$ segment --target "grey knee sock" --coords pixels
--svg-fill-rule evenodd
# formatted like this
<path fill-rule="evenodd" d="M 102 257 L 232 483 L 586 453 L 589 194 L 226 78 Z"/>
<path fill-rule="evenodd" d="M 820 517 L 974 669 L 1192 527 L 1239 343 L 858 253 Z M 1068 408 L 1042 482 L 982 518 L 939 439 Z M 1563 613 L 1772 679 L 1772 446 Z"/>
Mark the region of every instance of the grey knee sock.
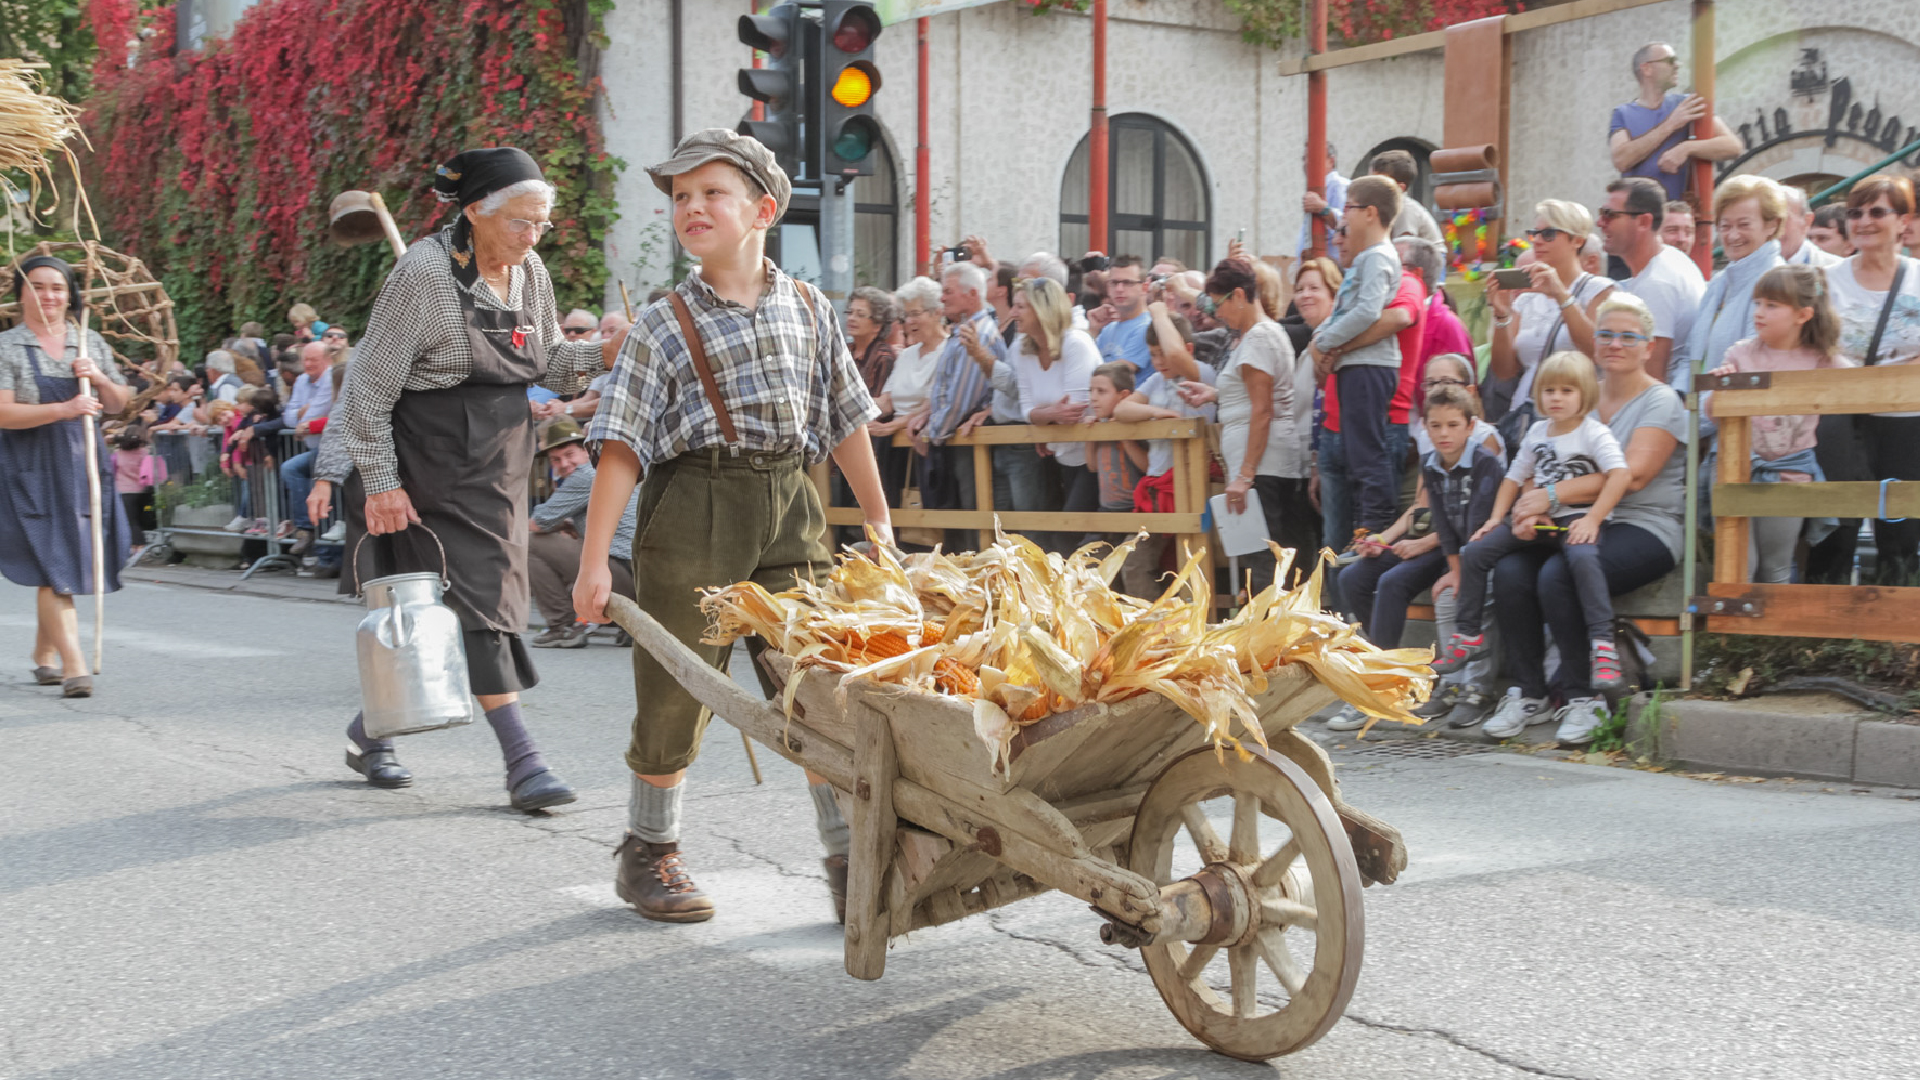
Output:
<path fill-rule="evenodd" d="M 362 754 L 378 750 L 392 751 L 394 742 L 390 739 L 375 739 L 367 736 L 364 727 L 364 713 L 357 713 L 347 730 L 347 735 Z"/>
<path fill-rule="evenodd" d="M 546 770 L 546 766 L 525 726 L 519 702 L 511 702 L 485 713 L 486 718 L 496 734 L 507 770 L 507 786 L 510 791 L 526 778 Z"/>
<path fill-rule="evenodd" d="M 656 844 L 677 843 L 679 838 L 682 799 L 685 786 L 684 782 L 668 788 L 659 788 L 635 775 L 631 777 L 629 809 L 629 830 L 643 841 Z"/>
<path fill-rule="evenodd" d="M 847 855 L 850 850 L 850 828 L 838 807 L 832 786 L 826 783 L 810 784 L 809 789 L 816 811 L 816 824 L 820 839 L 828 855 Z"/>

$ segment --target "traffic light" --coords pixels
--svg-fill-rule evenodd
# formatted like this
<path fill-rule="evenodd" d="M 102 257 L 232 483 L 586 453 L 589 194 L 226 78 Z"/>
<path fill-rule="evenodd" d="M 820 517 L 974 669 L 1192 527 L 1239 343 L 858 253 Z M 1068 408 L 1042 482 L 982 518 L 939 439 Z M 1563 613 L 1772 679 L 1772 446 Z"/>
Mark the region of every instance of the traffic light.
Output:
<path fill-rule="evenodd" d="M 809 117 L 818 122 L 820 177 L 838 177 L 873 174 L 872 150 L 881 140 L 880 126 L 873 115 L 872 99 L 881 86 L 881 76 L 872 59 L 874 43 L 883 29 L 880 17 L 871 3 L 827 0 L 821 5 L 819 83 L 808 91 L 816 104 Z"/>
<path fill-rule="evenodd" d="M 742 69 L 738 71 L 739 92 L 764 104 L 764 119 L 755 120 L 750 113 L 742 119 L 735 129 L 764 143 L 790 177 L 800 175 L 804 105 L 802 94 L 807 35 L 799 5 L 785 2 L 760 15 L 743 15 L 738 22 L 739 41 L 768 56 L 767 67 Z"/>

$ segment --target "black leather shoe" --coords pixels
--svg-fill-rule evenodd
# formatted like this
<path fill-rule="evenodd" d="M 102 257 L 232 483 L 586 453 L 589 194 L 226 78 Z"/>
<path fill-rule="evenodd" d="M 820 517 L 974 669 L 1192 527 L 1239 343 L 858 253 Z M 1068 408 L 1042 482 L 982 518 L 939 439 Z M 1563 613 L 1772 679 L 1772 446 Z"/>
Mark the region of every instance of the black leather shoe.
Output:
<path fill-rule="evenodd" d="M 543 770 L 525 778 L 511 789 L 510 799 L 513 809 L 528 811 L 571 803 L 577 800 L 576 793 L 549 770 Z"/>
<path fill-rule="evenodd" d="M 411 773 L 398 763 L 395 753 L 389 749 L 376 749 L 363 752 L 348 749 L 345 759 L 347 766 L 366 777 L 369 784 L 376 787 L 391 789 L 409 786 L 413 778 Z"/>

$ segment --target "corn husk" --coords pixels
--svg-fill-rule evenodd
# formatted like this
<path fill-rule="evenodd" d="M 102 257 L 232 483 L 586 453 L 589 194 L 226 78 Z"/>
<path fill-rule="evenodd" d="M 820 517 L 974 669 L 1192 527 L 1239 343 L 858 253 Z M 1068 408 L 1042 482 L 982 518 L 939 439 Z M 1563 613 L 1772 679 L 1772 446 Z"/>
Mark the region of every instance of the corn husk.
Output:
<path fill-rule="evenodd" d="M 1161 694 L 1199 722 L 1217 744 L 1265 743 L 1253 700 L 1280 665 L 1302 664 L 1334 692 L 1372 718 L 1419 724 L 1409 710 L 1428 698 L 1432 678 L 1430 649 L 1379 649 L 1338 616 L 1320 610 L 1318 573 L 1290 591 L 1279 588 L 1296 553 L 1273 545 L 1279 564 L 1276 582 L 1225 623 L 1209 624 L 1202 553 L 1193 553 L 1160 597 L 1150 602 L 1113 591 L 1110 583 L 1139 537 L 1116 547 L 1096 542 L 1066 557 L 1046 552 L 1025 538 L 996 531 L 995 543 L 977 553 L 896 556 L 884 547 L 843 556 L 822 584 L 803 581 L 776 595 L 750 581 L 706 590 L 701 604 L 711 623 L 704 642 L 718 646 L 754 634 L 794 661 L 795 671 L 812 670 L 837 676 L 840 695 L 857 682 L 881 683 L 968 700 L 978 734 L 1002 753 L 1016 728 L 1094 702 L 1112 703 L 1148 693 Z M 791 716 L 794 677 L 785 704 Z"/>

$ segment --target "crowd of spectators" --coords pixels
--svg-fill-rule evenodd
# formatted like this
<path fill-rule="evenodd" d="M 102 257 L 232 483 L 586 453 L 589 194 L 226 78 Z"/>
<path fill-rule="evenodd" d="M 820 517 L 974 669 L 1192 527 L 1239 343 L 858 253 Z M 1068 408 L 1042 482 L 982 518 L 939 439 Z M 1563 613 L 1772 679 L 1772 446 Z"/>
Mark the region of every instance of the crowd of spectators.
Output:
<path fill-rule="evenodd" d="M 1901 252 L 1915 243 L 1915 188 L 1905 176 L 1881 173 L 1856 183 L 1842 204 L 1810 208 L 1805 192 L 1750 174 L 1690 192 L 1691 162 L 1727 160 L 1740 144 L 1715 117 L 1708 138 L 1691 137 L 1706 103 L 1675 90 L 1679 60 L 1660 42 L 1633 55 L 1637 95 L 1614 111 L 1607 139 L 1619 176 L 1596 208 L 1552 197 L 1508 218 L 1527 243 L 1512 276 L 1449 289 L 1443 233 L 1416 196 L 1421 165 L 1405 150 L 1382 151 L 1350 180 L 1328 146 L 1324 193 L 1305 196 L 1299 242 L 1291 257 L 1258 259 L 1235 240 L 1215 265 L 1191 267 L 1155 252 L 1034 253 L 1017 263 L 997 259 L 972 235 L 899 289 L 856 288 L 843 312 L 849 347 L 881 417 L 870 429 L 888 498 L 897 508 L 973 509 L 985 502 L 1003 515 L 1172 513 L 1176 451 L 1171 440 L 1080 441 L 1035 435 L 991 446 L 991 477 L 976 475 L 970 435 L 988 425 L 1055 426 L 1197 418 L 1209 427 L 1213 475 L 1228 514 L 1257 514 L 1274 542 L 1301 553 L 1284 584 L 1297 582 L 1323 546 L 1337 553 L 1321 595 L 1383 647 L 1399 646 L 1413 602 L 1431 601 L 1439 635 L 1440 687 L 1423 716 L 1505 738 L 1552 720 L 1562 742 L 1587 742 L 1631 659 L 1615 636 L 1613 600 L 1673 573 L 1685 550 L 1687 392 L 1695 374 L 1907 363 L 1920 356 L 1920 266 Z M 267 469 L 284 485 L 284 520 L 264 521 L 239 483 L 233 531 L 292 537 L 295 554 L 339 539 L 305 514 L 315 454 L 352 351 L 348 329 L 296 304 L 280 335 L 248 322 L 196 367 L 135 371 L 139 419 L 116 442 L 116 484 L 129 501 L 167 479 L 148 464 L 154 439 L 218 432 L 217 468 L 239 481 Z M 591 467 L 579 426 L 597 410 L 604 380 L 571 399 L 529 390 L 553 493 L 531 514 L 532 594 L 548 625 L 536 647 L 581 647 L 589 636 L 569 606 Z M 1857 418 L 1763 417 L 1753 423 L 1755 481 L 1920 480 L 1920 414 L 1893 412 Z M 1775 518 L 1752 522 L 1752 567 L 1761 582 L 1852 580 L 1861 522 Z M 1878 581 L 1908 585 L 1920 571 L 1920 521 L 1874 521 Z M 1157 597 L 1177 556 L 1169 535 L 1148 535 L 1123 563 L 1121 586 L 1139 597 Z M 1116 528 L 1018 530 L 1054 553 L 1128 537 Z M 560 324 L 569 340 L 602 340 L 623 328 L 622 316 L 574 309 Z M 1230 593 L 1264 590 L 1282 570 L 1269 554 L 1243 558 Z M 905 528 L 904 545 L 966 547 L 972 531 Z M 631 594 L 631 505 L 614 549 L 616 587 Z M 1454 302 L 1483 291 L 1487 326 L 1477 344 Z M 1710 277 L 1690 254 L 1703 239 L 1719 250 Z M 1712 452 L 1712 403 L 1704 406 L 1702 454 Z M 1366 722 L 1351 710 L 1328 721 L 1337 730 Z"/>

